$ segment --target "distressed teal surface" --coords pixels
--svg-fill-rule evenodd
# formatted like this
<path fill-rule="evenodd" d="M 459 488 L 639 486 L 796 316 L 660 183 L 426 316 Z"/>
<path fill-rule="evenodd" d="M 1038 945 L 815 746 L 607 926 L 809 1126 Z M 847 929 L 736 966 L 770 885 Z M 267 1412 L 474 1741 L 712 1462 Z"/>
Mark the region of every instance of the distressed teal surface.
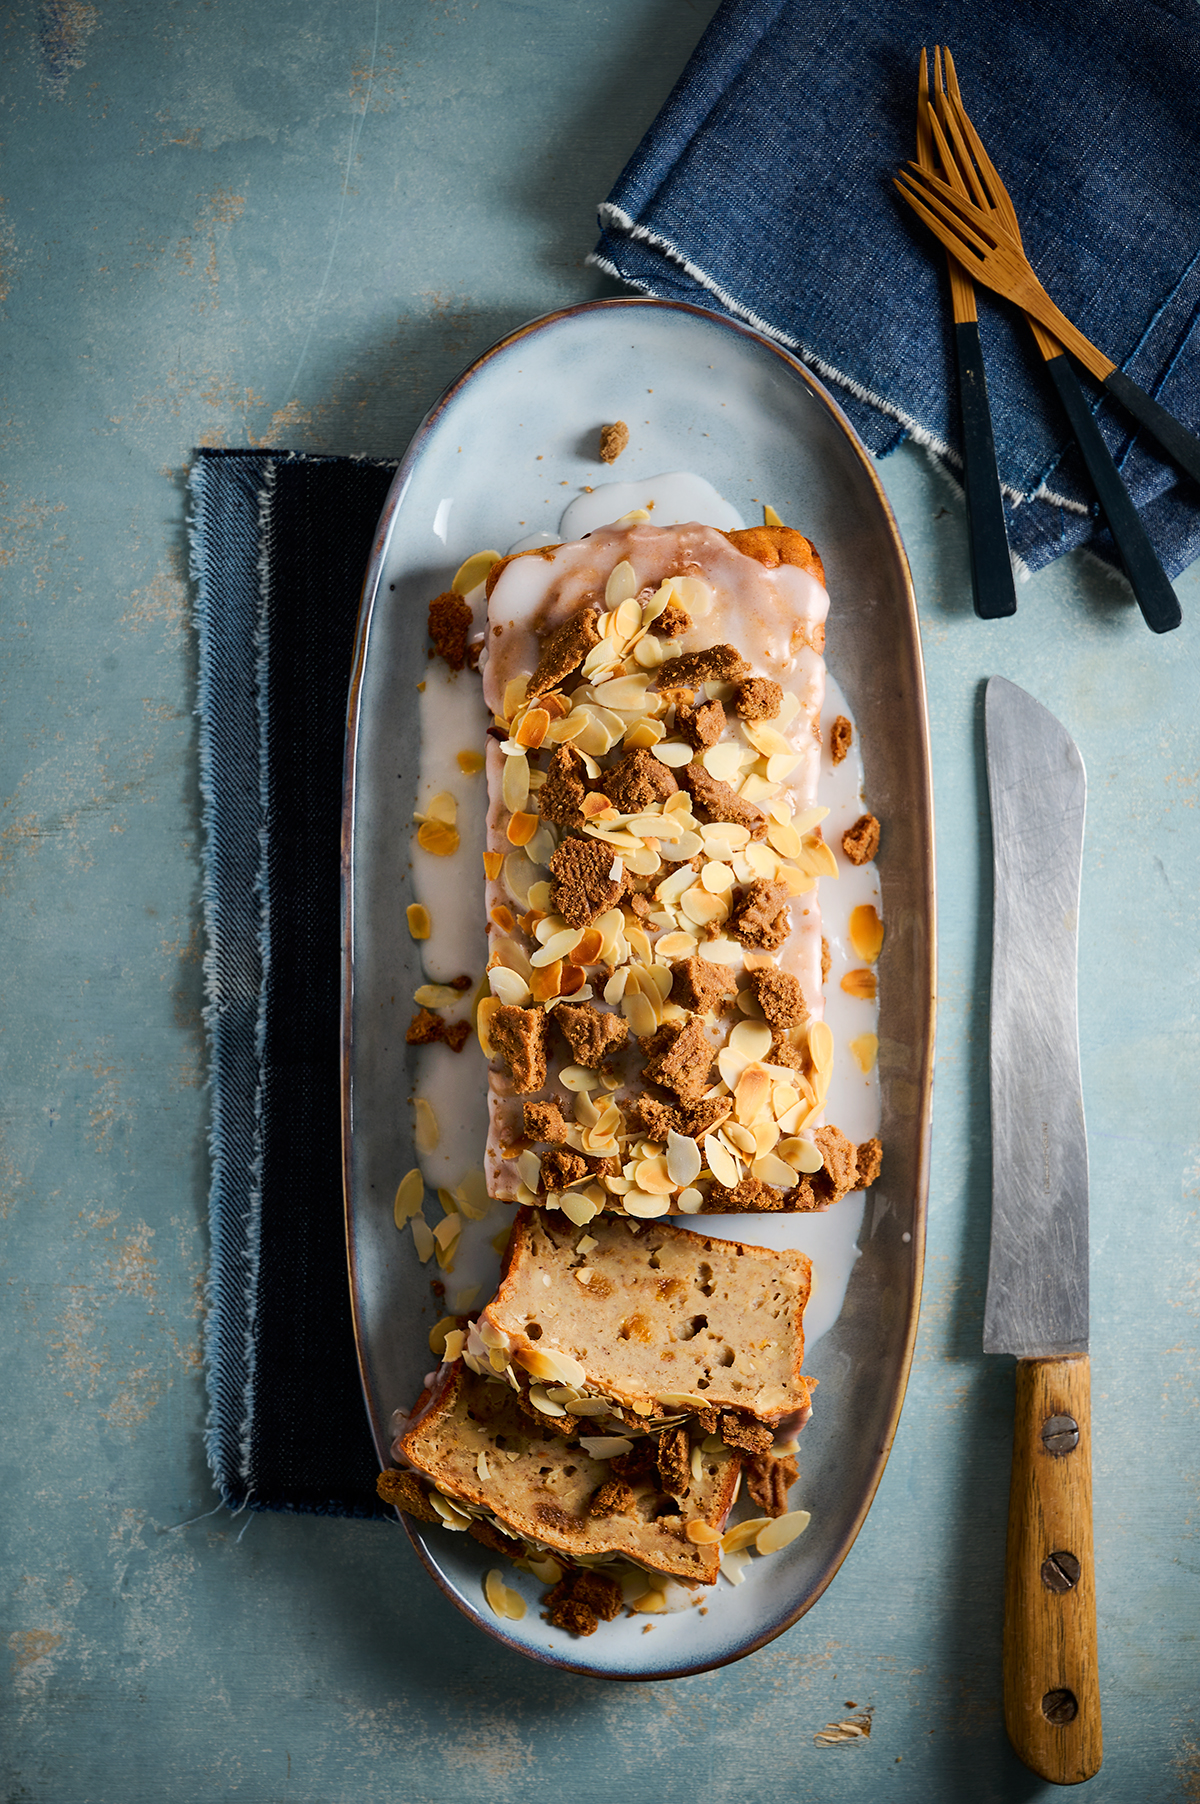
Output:
<path fill-rule="evenodd" d="M 2 534 L 3 1231 L 5 1796 L 54 1804 L 399 1804 L 802 1801 L 1020 1801 L 1052 1795 L 1009 1753 L 1000 1718 L 999 1644 L 1012 1365 L 980 1355 L 989 1183 L 985 1071 L 989 906 L 980 693 L 987 674 L 1006 674 L 1056 712 L 1079 743 L 1091 779 L 1081 929 L 1081 1032 L 1093 1180 L 1092 1305 L 1097 1559 L 1106 1759 L 1088 1798 L 1165 1804 L 1200 1799 L 1197 1311 L 1200 1306 L 1197 991 L 1200 568 L 1180 579 L 1184 628 L 1152 639 L 1119 580 L 1072 559 L 1022 587 L 1016 620 L 984 626 L 971 616 L 961 504 L 914 450 L 882 466 L 914 564 L 928 665 L 938 811 L 942 994 L 926 1295 L 917 1357 L 894 1454 L 866 1528 L 829 1593 L 788 1636 L 729 1670 L 660 1686 L 617 1687 L 536 1670 L 467 1631 L 418 1567 L 398 1529 L 322 1519 L 216 1514 L 202 1450 L 201 1321 L 207 1187 L 193 639 L 188 620 L 182 474 L 195 444 L 269 444 L 396 455 L 445 381 L 505 330 L 556 305 L 610 291 L 583 265 L 601 200 L 711 16 L 712 0 L 484 1 L 49 2 L 9 6 L 3 21 L 1 253 L 5 288 Z M 870 1710 L 870 1740 L 817 1747 L 823 1725 Z"/>

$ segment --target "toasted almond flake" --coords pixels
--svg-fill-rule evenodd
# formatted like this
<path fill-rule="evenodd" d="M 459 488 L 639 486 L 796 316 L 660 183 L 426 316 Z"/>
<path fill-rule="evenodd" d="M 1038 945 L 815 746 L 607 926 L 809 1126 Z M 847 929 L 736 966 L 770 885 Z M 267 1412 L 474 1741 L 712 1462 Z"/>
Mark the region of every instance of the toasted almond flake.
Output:
<path fill-rule="evenodd" d="M 457 800 L 452 793 L 444 791 L 434 795 L 422 811 L 418 812 L 414 817 L 419 821 L 437 822 L 449 826 L 455 826 L 457 815 Z"/>
<path fill-rule="evenodd" d="M 506 825 L 506 835 L 510 843 L 517 846 L 527 846 L 532 839 L 540 824 L 538 815 L 519 811 L 511 815 Z"/>
<path fill-rule="evenodd" d="M 846 972 L 842 977 L 840 986 L 845 993 L 857 999 L 868 1001 L 875 1000 L 878 988 L 876 973 L 865 967 L 856 967 Z"/>
<path fill-rule="evenodd" d="M 464 1330 L 454 1329 L 447 1333 L 443 1358 L 448 1362 L 452 1362 L 462 1356 L 468 1335 Z"/>
<path fill-rule="evenodd" d="M 775 1519 L 767 1517 L 754 1517 L 746 1520 L 727 1530 L 722 1537 L 722 1548 L 724 1553 L 729 1554 L 739 1553 L 754 1544 L 759 1533 Z"/>
<path fill-rule="evenodd" d="M 411 1218 L 410 1226 L 416 1252 L 421 1263 L 425 1265 L 437 1249 L 432 1231 L 420 1213 Z"/>
<path fill-rule="evenodd" d="M 506 934 L 510 934 L 515 931 L 516 921 L 510 908 L 505 904 L 497 904 L 489 910 L 489 919 Z"/>
<path fill-rule="evenodd" d="M 849 935 L 855 954 L 867 964 L 872 964 L 878 959 L 883 941 L 884 929 L 876 908 L 870 904 L 860 904 L 851 911 L 849 926 Z"/>
<path fill-rule="evenodd" d="M 437 1191 L 438 1200 L 443 1210 L 444 1215 L 458 1214 L 458 1205 L 457 1200 L 449 1190 L 439 1187 Z"/>
<path fill-rule="evenodd" d="M 801 855 L 803 844 L 801 837 L 790 823 L 775 822 L 767 829 L 767 839 L 772 846 L 782 857 L 792 859 Z"/>
<path fill-rule="evenodd" d="M 423 904 L 410 904 L 406 910 L 406 916 L 409 934 L 414 940 L 421 941 L 429 939 L 431 931 L 431 921 L 427 910 Z"/>
<path fill-rule="evenodd" d="M 436 820 L 426 820 L 418 827 L 417 840 L 420 847 L 435 856 L 444 857 L 450 856 L 458 850 L 460 842 L 459 834 L 455 827 Z"/>
<path fill-rule="evenodd" d="M 687 919 L 700 926 L 713 922 L 722 922 L 728 918 L 731 906 L 725 895 L 713 893 L 698 882 L 684 892 L 679 901 L 680 910 Z"/>
<path fill-rule="evenodd" d="M 637 1164 L 633 1176 L 634 1182 L 637 1188 L 654 1196 L 669 1196 L 676 1187 L 668 1171 L 666 1157 L 660 1153 L 653 1157 L 644 1159 Z"/>
<path fill-rule="evenodd" d="M 728 1188 L 734 1187 L 740 1180 L 740 1173 L 736 1160 L 715 1135 L 709 1134 L 702 1143 L 707 1166 L 719 1183 Z"/>
<path fill-rule="evenodd" d="M 520 974 L 503 966 L 495 966 L 487 974 L 491 995 L 504 1005 L 522 1007 L 527 1006 L 531 999 L 531 992 L 529 986 Z"/>
<path fill-rule="evenodd" d="M 486 761 L 485 755 L 479 750 L 472 748 L 468 748 L 460 751 L 456 754 L 456 761 L 464 774 L 470 775 L 477 774 L 484 768 Z"/>
<path fill-rule="evenodd" d="M 447 1334 L 456 1327 L 455 1317 L 447 1316 L 440 1319 L 429 1331 L 428 1340 L 429 1348 L 439 1359 L 443 1357 L 445 1351 Z"/>
<path fill-rule="evenodd" d="M 659 938 L 655 945 L 656 958 L 673 961 L 685 959 L 696 951 L 697 937 L 684 931 L 672 931 Z"/>
<path fill-rule="evenodd" d="M 489 1039 L 488 1028 L 491 1019 L 502 1004 L 498 996 L 483 997 L 479 1002 L 476 1013 L 476 1030 L 479 1043 L 485 1057 L 491 1059 L 496 1055 Z"/>
<path fill-rule="evenodd" d="M 435 1113 L 428 1100 L 422 1097 L 417 1097 L 414 1104 L 414 1143 L 418 1152 L 430 1153 L 436 1149 L 440 1138 L 440 1131 Z"/>
<path fill-rule="evenodd" d="M 804 837 L 803 850 L 798 862 L 803 870 L 815 877 L 826 875 L 835 878 L 839 876 L 839 867 L 832 849 L 818 833 Z"/>
<path fill-rule="evenodd" d="M 652 748 L 655 757 L 672 769 L 680 768 L 691 762 L 694 755 L 693 749 L 689 743 L 667 739 Z"/>
<path fill-rule="evenodd" d="M 811 1513 L 803 1509 L 789 1512 L 768 1522 L 757 1535 L 754 1543 L 758 1552 L 763 1555 L 778 1551 L 787 1546 L 805 1531 L 811 1520 Z"/>
<path fill-rule="evenodd" d="M 444 1253 L 448 1253 L 452 1250 L 462 1233 L 463 1222 L 459 1214 L 446 1215 L 432 1230 L 436 1246 Z"/>
<path fill-rule="evenodd" d="M 594 1269 L 587 1267 L 581 1267 L 575 1269 L 573 1274 L 576 1281 L 586 1288 L 590 1283 L 594 1275 Z"/>
<path fill-rule="evenodd" d="M 561 961 L 555 961 L 550 964 L 538 967 L 532 974 L 530 982 L 531 995 L 534 1001 L 546 1002 L 559 994 L 563 968 Z"/>
<path fill-rule="evenodd" d="M 622 560 L 612 570 L 607 580 L 605 588 L 605 606 L 611 611 L 617 610 L 623 602 L 636 596 L 639 586 L 637 577 L 632 564 L 627 560 Z M 644 510 L 635 510 L 638 514 Z"/>
<path fill-rule="evenodd" d="M 422 1208 L 424 1198 L 424 1182 L 419 1168 L 413 1168 L 402 1178 L 395 1194 L 393 1209 L 394 1223 L 399 1230 Z"/>
<path fill-rule="evenodd" d="M 625 1213 L 640 1219 L 651 1219 L 670 1213 L 670 1196 L 652 1194 L 636 1189 L 630 1189 L 622 1198 Z"/>
<path fill-rule="evenodd" d="M 533 954 L 530 961 L 534 969 L 550 965 L 556 960 L 563 960 L 577 947 L 583 938 L 585 930 L 578 928 L 564 928 L 559 931 L 552 932 L 543 942 L 538 952 Z"/>
<path fill-rule="evenodd" d="M 764 1113 L 752 1124 L 752 1131 L 756 1146 L 756 1156 L 761 1157 L 771 1152 L 780 1138 L 780 1131 L 775 1121 L 771 1119 L 768 1113 Z"/>
<path fill-rule="evenodd" d="M 848 1042 L 849 1049 L 865 1075 L 869 1074 L 876 1063 L 879 1045 L 878 1037 L 872 1032 L 855 1037 Z"/>
<path fill-rule="evenodd" d="M 582 1387 L 586 1382 L 586 1370 L 576 1359 L 558 1349 L 526 1347 L 518 1348 L 515 1357 L 532 1378 L 548 1383 L 573 1385 Z"/>
<path fill-rule="evenodd" d="M 629 1607 L 634 1611 L 640 1613 L 660 1613 L 666 1611 L 667 1607 L 666 1599 L 663 1592 L 651 1586 L 640 1596 L 630 1602 Z"/>
<path fill-rule="evenodd" d="M 688 1541 L 697 1545 L 714 1545 L 720 1542 L 722 1538 L 720 1531 L 705 1522 L 696 1520 L 688 1523 L 685 1529 L 685 1536 Z"/>
<path fill-rule="evenodd" d="M 524 715 L 515 730 L 513 736 L 519 745 L 532 749 L 537 749 L 542 745 L 551 722 L 550 715 L 544 708 L 534 707 Z"/>
<path fill-rule="evenodd" d="M 806 1138 L 791 1138 L 780 1142 L 776 1150 L 781 1158 L 796 1170 L 810 1175 L 822 1169 L 824 1161 L 820 1151 L 813 1140 Z"/>
<path fill-rule="evenodd" d="M 817 1021 L 810 1024 L 808 1036 L 808 1051 L 815 1069 L 819 1072 L 828 1072 L 832 1066 L 834 1054 L 834 1037 L 827 1023 L 823 1021 Z"/>
<path fill-rule="evenodd" d="M 505 863 L 505 856 L 502 852 L 494 851 L 484 851 L 483 856 L 485 876 L 489 881 L 495 881 L 500 875 Z"/>
<path fill-rule="evenodd" d="M 738 1122 L 744 1124 L 752 1124 L 769 1101 L 771 1090 L 771 1080 L 761 1065 L 754 1064 L 747 1067 L 739 1078 L 734 1092 L 736 1117 Z"/>

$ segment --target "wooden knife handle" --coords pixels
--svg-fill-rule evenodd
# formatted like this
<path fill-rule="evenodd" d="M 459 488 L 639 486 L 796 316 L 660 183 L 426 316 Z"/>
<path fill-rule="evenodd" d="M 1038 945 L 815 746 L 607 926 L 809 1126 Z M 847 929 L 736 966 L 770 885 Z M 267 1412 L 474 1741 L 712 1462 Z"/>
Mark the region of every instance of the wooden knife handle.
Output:
<path fill-rule="evenodd" d="M 1089 1358 L 1082 1355 L 1017 1361 L 1014 1442 L 1008 1524 L 1003 1661 L 1006 1728 L 1014 1749 L 1030 1768 L 1053 1783 L 1070 1784 L 1089 1779 L 1102 1765 L 1102 1733 L 1098 1675 L 1092 1515 Z"/>

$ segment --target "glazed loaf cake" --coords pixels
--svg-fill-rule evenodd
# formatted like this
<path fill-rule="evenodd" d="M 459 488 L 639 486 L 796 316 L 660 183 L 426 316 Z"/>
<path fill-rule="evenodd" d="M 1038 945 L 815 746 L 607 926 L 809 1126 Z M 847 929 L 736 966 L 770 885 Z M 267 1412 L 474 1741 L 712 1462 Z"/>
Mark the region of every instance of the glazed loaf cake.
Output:
<path fill-rule="evenodd" d="M 640 1224 L 609 1214 L 597 1217 L 582 1234 L 558 1213 L 525 1207 L 516 1216 L 499 1289 L 467 1340 L 469 1356 L 531 1392 L 535 1408 L 548 1406 L 585 1425 L 589 1417 L 635 1434 L 657 1431 L 667 1422 L 694 1418 L 701 1429 L 749 1452 L 766 1452 L 778 1432 L 790 1437 L 809 1414 L 810 1383 L 803 1375 L 803 1314 L 812 1281 L 810 1260 L 800 1251 L 768 1249 L 704 1236 L 662 1221 Z"/>
<path fill-rule="evenodd" d="M 594 1458 L 586 1438 L 566 1440 L 548 1418 L 528 1411 L 504 1379 L 480 1376 L 459 1360 L 442 1368 L 431 1395 L 423 1398 L 402 1444 L 403 1456 L 425 1484 L 403 1474 L 391 1487 L 398 1507 L 454 1530 L 472 1532 L 488 1546 L 516 1557 L 549 1549 L 581 1565 L 619 1558 L 690 1585 L 714 1583 L 720 1568 L 720 1535 L 737 1491 L 742 1456 L 723 1446 L 707 1448 L 680 1429 L 665 1450 L 661 1442 L 604 1444 L 612 1457 Z"/>
<path fill-rule="evenodd" d="M 707 527 L 615 526 L 577 542 L 505 559 L 491 571 L 483 689 L 495 723 L 488 750 L 489 995 L 478 1006 L 478 1037 L 492 1062 L 486 1175 L 491 1196 L 562 1210 L 578 1226 L 609 1210 L 648 1220 L 664 1214 L 822 1208 L 874 1177 L 877 1147 L 857 1148 L 822 1120 L 834 1050 L 823 1012 L 819 875 L 837 873 L 816 806 L 826 597 L 820 561 L 807 538 L 783 526 L 726 534 Z"/>

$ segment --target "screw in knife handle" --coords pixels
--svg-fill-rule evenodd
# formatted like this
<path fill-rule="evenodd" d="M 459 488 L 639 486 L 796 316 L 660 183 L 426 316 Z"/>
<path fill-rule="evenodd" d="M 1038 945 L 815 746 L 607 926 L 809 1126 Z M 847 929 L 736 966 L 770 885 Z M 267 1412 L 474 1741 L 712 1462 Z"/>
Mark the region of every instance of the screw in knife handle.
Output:
<path fill-rule="evenodd" d="M 1102 1733 L 1098 1675 L 1091 1492 L 1090 1409 L 1090 1365 L 1086 1355 L 1020 1360 L 1017 1365 L 1013 1463 L 1009 1507 L 1003 1656 L 1006 1727 L 1014 1749 L 1028 1766 L 1053 1783 L 1068 1784 L 1091 1778 L 1102 1762 Z"/>

